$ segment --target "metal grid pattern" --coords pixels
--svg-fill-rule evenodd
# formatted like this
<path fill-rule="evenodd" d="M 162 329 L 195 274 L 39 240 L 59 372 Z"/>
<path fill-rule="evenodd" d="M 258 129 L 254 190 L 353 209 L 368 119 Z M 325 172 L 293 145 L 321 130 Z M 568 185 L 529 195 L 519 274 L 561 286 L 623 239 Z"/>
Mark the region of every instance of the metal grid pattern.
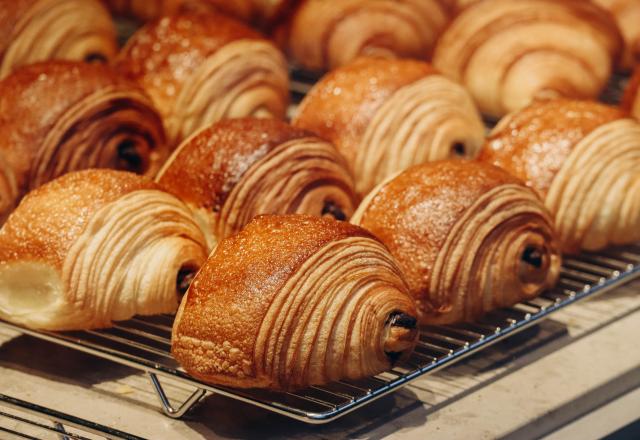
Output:
<path fill-rule="evenodd" d="M 490 313 L 477 323 L 426 327 L 422 329 L 418 346 L 410 359 L 397 365 L 391 370 L 377 376 L 357 381 L 347 380 L 288 393 L 259 390 L 240 390 L 209 385 L 192 378 L 182 371 L 170 354 L 170 339 L 173 316 L 139 317 L 116 325 L 111 329 L 60 333 L 35 331 L 21 328 L 9 323 L 2 324 L 30 335 L 101 357 L 146 372 L 157 393 L 164 411 L 169 417 L 180 418 L 209 391 L 240 400 L 307 423 L 326 423 L 363 406 L 428 373 L 434 372 L 513 334 L 533 325 L 557 311 L 575 302 L 604 292 L 640 276 L 640 244 L 566 259 L 556 288 L 531 301 L 518 304 L 511 308 L 498 310 Z M 169 400 L 160 381 L 164 376 L 194 387 L 194 391 L 188 399 L 175 407 Z"/>
<path fill-rule="evenodd" d="M 0 393 L 0 438 L 7 439 L 20 439 L 37 440 L 41 439 L 78 440 L 92 440 L 101 439 L 114 440 L 118 439 L 127 440 L 143 440 L 142 438 L 104 426 L 94 423 L 28 402 L 17 399 Z"/>

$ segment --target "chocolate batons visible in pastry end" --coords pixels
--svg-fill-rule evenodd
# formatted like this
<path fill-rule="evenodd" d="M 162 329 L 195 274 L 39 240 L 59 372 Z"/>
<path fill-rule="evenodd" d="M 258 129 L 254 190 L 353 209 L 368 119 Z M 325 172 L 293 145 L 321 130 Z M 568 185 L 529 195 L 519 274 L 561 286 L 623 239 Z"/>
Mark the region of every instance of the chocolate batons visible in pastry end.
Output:
<path fill-rule="evenodd" d="M 344 160 L 333 145 L 303 130 L 294 128 L 283 122 L 273 119 L 242 118 L 220 121 L 194 135 L 177 148 L 158 175 L 157 180 L 165 189 L 182 199 L 190 206 L 202 227 L 211 249 L 221 239 L 237 232 L 258 214 L 285 214 L 294 213 L 331 216 L 339 220 L 348 220 L 357 205 L 352 177 Z"/>
<path fill-rule="evenodd" d="M 173 327 L 172 354 L 190 375 L 214 384 L 243 388 L 293 389 L 344 379 L 357 379 L 380 373 L 388 369 L 398 360 L 409 356 L 418 337 L 415 307 L 399 269 L 386 248 L 366 230 L 345 222 L 305 215 L 257 216 L 240 233 L 221 241 L 197 275 L 181 304 Z"/>
<path fill-rule="evenodd" d="M 113 321 L 129 319 L 134 316 L 173 312 L 177 309 L 180 296 L 186 292 L 186 282 L 206 259 L 204 237 L 183 202 L 163 191 L 150 180 L 132 173 L 110 170 L 87 170 L 67 174 L 29 193 L 0 230 L 0 318 L 30 328 L 52 330 L 75 330 L 108 327 Z"/>
<path fill-rule="evenodd" d="M 536 103 L 504 118 L 495 128 L 481 154 L 481 160 L 500 166 L 537 191 L 555 218 L 555 227 L 563 244 L 563 251 L 575 254 L 581 250 L 599 250 L 611 244 L 625 244 L 640 240 L 640 123 L 625 116 L 620 110 L 595 102 L 563 100 Z"/>
<path fill-rule="evenodd" d="M 486 312 L 532 298 L 554 285 L 558 278 L 561 259 L 551 217 L 536 193 L 500 168 L 474 161 L 448 160 L 415 166 L 381 184 L 369 194 L 354 214 L 352 221 L 372 232 L 387 246 L 400 265 L 417 304 L 420 322 L 424 324 L 445 324 L 476 319 Z"/>
<path fill-rule="evenodd" d="M 284 40 L 284 45 L 293 61 L 307 69 L 321 71 L 330 70 L 348 63 L 359 56 L 376 56 L 388 58 L 405 58 L 428 59 L 435 45 L 436 40 L 448 22 L 453 11 L 448 0 L 315 0 L 302 0 L 285 25 L 280 38 Z"/>
<path fill-rule="evenodd" d="M 112 168 L 144 174 L 154 175 L 168 154 L 162 121 L 146 94 L 137 84 L 118 75 L 107 66 L 68 61 L 49 61 L 20 68 L 0 82 L 0 153 L 0 225 L 25 193 L 67 172 L 90 168 Z"/>
<path fill-rule="evenodd" d="M 624 70 L 629 70 L 636 66 L 640 65 L 640 0 L 594 0 L 595 3 L 612 13 L 616 20 L 623 36 L 624 40 L 624 48 L 622 58 L 620 64 Z"/>
<path fill-rule="evenodd" d="M 428 64 L 412 60 L 392 60 L 361 58 L 353 63 L 328 74 L 315 85 L 300 104 L 292 125 L 314 132 L 334 143 L 349 164 L 355 177 L 357 193 L 364 195 L 387 177 L 416 164 L 452 157 L 475 157 L 485 140 L 485 128 L 471 98 L 463 87 L 439 74 Z"/>
<path fill-rule="evenodd" d="M 622 39 L 614 19 L 608 12 L 589 1 L 579 0 L 485 0 L 470 4 L 456 17 L 438 41 L 433 60 L 434 66 L 451 78 L 461 82 L 469 91 L 484 114 L 497 117 L 526 106 L 536 98 L 560 97 L 579 98 L 596 98 L 606 85 L 616 59 L 622 47 Z"/>
<path fill-rule="evenodd" d="M 622 108 L 638 120 L 640 120 L 640 65 L 636 70 L 630 81 L 628 85 L 623 99 Z"/>
<path fill-rule="evenodd" d="M 246 26 L 227 17 L 211 13 L 193 13 L 167 17 L 149 23 L 134 34 L 123 49 L 116 63 L 117 68 L 128 77 L 139 82 L 149 94 L 162 115 L 172 144 L 176 145 L 191 134 L 212 123 L 222 119 L 250 116 L 284 118 L 289 101 L 288 78 L 288 68 L 284 56 L 274 45 Z"/>
<path fill-rule="evenodd" d="M 0 7 L 0 78 L 5 77 L 17 67 L 51 59 L 83 60 L 89 62 L 106 62 L 117 54 L 116 32 L 109 13 L 99 0 L 5 0 Z"/>

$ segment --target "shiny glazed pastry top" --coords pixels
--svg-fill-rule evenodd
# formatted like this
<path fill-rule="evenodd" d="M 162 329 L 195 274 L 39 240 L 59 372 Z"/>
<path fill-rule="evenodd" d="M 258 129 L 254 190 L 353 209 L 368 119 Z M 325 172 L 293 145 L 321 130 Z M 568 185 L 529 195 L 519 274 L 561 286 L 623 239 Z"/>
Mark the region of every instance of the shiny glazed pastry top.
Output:
<path fill-rule="evenodd" d="M 0 318 L 35 329 L 58 330 L 75 330 L 108 327 L 113 321 L 128 319 L 139 313 L 143 315 L 174 312 L 178 306 L 179 296 L 187 290 L 188 282 L 206 257 L 204 238 L 186 206 L 176 198 L 162 191 L 148 179 L 131 173 L 109 170 L 87 170 L 67 174 L 48 183 L 28 194 L 0 230 Z"/>
<path fill-rule="evenodd" d="M 434 65 L 446 75 L 461 82 L 470 92 L 483 113 L 497 117 L 526 106 L 535 98 L 564 96 L 574 98 L 596 98 L 605 86 L 622 45 L 622 39 L 614 19 L 608 12 L 589 1 L 576 0 L 485 0 L 470 5 L 461 12 L 442 35 L 436 48 L 433 60 Z"/>
<path fill-rule="evenodd" d="M 20 66 L 52 59 L 61 59 L 95 61 L 107 61 L 117 53 L 116 32 L 109 14 L 99 0 L 4 0 L 0 6 L 0 78 L 4 77 Z"/>
<path fill-rule="evenodd" d="M 221 119 L 249 116 L 284 118 L 289 98 L 287 65 L 283 55 L 273 44 L 262 37 L 257 32 L 230 18 L 212 13 L 192 13 L 166 17 L 148 23 L 131 37 L 117 59 L 116 68 L 127 77 L 138 81 L 151 97 L 164 119 L 167 132 L 172 143 L 176 145 L 196 131 Z"/>
<path fill-rule="evenodd" d="M 118 75 L 107 66 L 68 61 L 49 61 L 20 68 L 0 82 L 0 160 L 0 224 L 25 193 L 56 177 L 70 171 L 89 168 L 113 168 L 153 175 L 168 155 L 162 123 L 149 98 L 138 85 Z"/>
<path fill-rule="evenodd" d="M 221 239 L 237 232 L 258 214 L 276 214 L 299 213 L 331 216 L 341 220 L 348 219 L 357 205 L 352 179 L 345 162 L 333 145 L 303 130 L 294 128 L 283 122 L 272 119 L 243 118 L 221 121 L 201 131 L 184 142 L 173 154 L 158 175 L 157 180 L 163 187 L 183 200 L 190 206 L 202 227 L 211 249 Z"/>
<path fill-rule="evenodd" d="M 349 164 L 354 174 L 357 192 L 363 196 L 386 177 L 415 164 L 451 157 L 475 157 L 484 141 L 484 126 L 469 94 L 458 84 L 441 75 L 426 63 L 412 60 L 388 60 L 372 58 L 361 58 L 324 76 L 304 98 L 293 121 L 294 126 L 309 130 L 334 143 Z"/>
<path fill-rule="evenodd" d="M 244 388 L 292 389 L 344 379 L 356 379 L 378 374 L 410 354 L 417 338 L 415 307 L 397 266 L 385 247 L 367 231 L 344 222 L 305 215 L 265 216 L 257 217 L 239 233 L 221 241 L 195 278 L 180 306 L 173 328 L 172 353 L 189 374 L 199 379 L 216 384 Z"/>
<path fill-rule="evenodd" d="M 280 37 L 294 62 L 309 70 L 330 70 L 348 63 L 359 56 L 377 56 L 389 58 L 399 57 L 425 60 L 429 58 L 438 37 L 448 22 L 454 9 L 449 0 L 302 0 L 290 17 Z"/>
<path fill-rule="evenodd" d="M 353 216 L 352 221 L 372 232 L 387 246 L 400 265 L 417 304 L 420 322 L 424 324 L 442 324 L 473 320 L 493 309 L 512 305 L 520 301 L 532 298 L 554 285 L 559 275 L 560 261 L 559 245 L 553 230 L 551 217 L 536 194 L 517 179 L 499 168 L 475 161 L 447 160 L 415 166 L 382 183 L 367 196 Z"/>
<path fill-rule="evenodd" d="M 623 244 L 640 240 L 640 123 L 628 118 L 618 109 L 594 102 L 562 100 L 535 103 L 520 111 L 507 116 L 496 126 L 481 154 L 481 159 L 501 167 L 524 181 L 544 199 L 547 207 L 555 217 L 555 226 L 566 252 L 577 253 L 582 249 L 597 250 L 612 244 Z"/>

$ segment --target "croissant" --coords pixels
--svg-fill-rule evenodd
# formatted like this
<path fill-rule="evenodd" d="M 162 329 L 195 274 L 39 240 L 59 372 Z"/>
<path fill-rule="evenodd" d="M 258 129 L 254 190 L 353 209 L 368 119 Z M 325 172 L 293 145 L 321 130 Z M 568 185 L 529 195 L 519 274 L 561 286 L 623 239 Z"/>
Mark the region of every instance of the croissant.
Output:
<path fill-rule="evenodd" d="M 237 232 L 258 214 L 275 214 L 298 213 L 332 216 L 345 221 L 352 213 L 357 203 L 353 187 L 353 181 L 344 160 L 333 145 L 299 129 L 294 128 L 278 120 L 245 118 L 221 121 L 191 137 L 175 151 L 158 175 L 157 180 L 164 188 L 187 203 L 202 226 L 211 249 L 219 240 Z"/>
<path fill-rule="evenodd" d="M 614 16 L 622 33 L 624 40 L 624 48 L 621 62 L 621 66 L 625 69 L 630 69 L 640 64 L 640 25 L 640 0 L 594 0 L 597 4 L 611 12 Z"/>
<path fill-rule="evenodd" d="M 111 59 L 117 52 L 116 32 L 108 12 L 98 0 L 5 0 L 0 7 L 0 78 L 4 77 L 19 66 L 51 59 L 62 59 L 96 61 L 105 61 Z"/>
<path fill-rule="evenodd" d="M 359 194 L 365 194 L 386 177 L 412 165 L 453 156 L 474 157 L 484 143 L 484 126 L 470 96 L 461 86 L 439 74 L 426 63 L 410 60 L 391 60 L 364 58 L 331 72 L 312 88 L 300 105 L 293 124 L 316 133 L 334 143 L 350 165 L 356 179 L 356 189 Z"/>
<path fill-rule="evenodd" d="M 622 40 L 613 17 L 596 5 L 584 0 L 485 0 L 470 5 L 457 16 L 439 39 L 433 59 L 434 66 L 448 76 L 463 83 L 474 98 L 482 112 L 495 118 L 528 105 L 535 97 L 552 97 L 557 95 L 575 98 L 596 98 L 603 89 L 611 73 L 613 63 L 622 46 Z"/>
<path fill-rule="evenodd" d="M 547 207 L 555 217 L 555 226 L 566 253 L 576 253 L 582 249 L 599 250 L 610 244 L 623 244 L 640 240 L 640 124 L 632 119 L 626 119 L 620 110 L 594 102 L 557 100 L 536 103 L 503 119 L 495 128 L 481 154 L 480 159 L 499 166 L 523 180 L 543 198 Z"/>
<path fill-rule="evenodd" d="M 453 11 L 450 0 L 303 0 L 278 34 L 293 61 L 309 70 L 330 70 L 348 63 L 359 56 L 404 57 L 423 59 L 429 58 L 438 37 L 448 22 Z"/>
<path fill-rule="evenodd" d="M 557 281 L 561 259 L 550 216 L 535 193 L 518 180 L 498 168 L 483 163 L 459 160 L 450 160 L 418 165 L 381 184 L 366 197 L 351 220 L 372 232 L 387 246 L 400 265 L 417 304 L 419 319 L 422 324 L 445 324 L 476 319 L 492 309 L 508 306 L 536 296 Z"/>
<path fill-rule="evenodd" d="M 392 366 L 394 362 L 409 355 L 417 338 L 415 308 L 399 270 L 385 247 L 365 230 L 344 222 L 303 215 L 270 216 L 258 216 L 235 236 L 222 240 L 195 278 L 180 306 L 173 328 L 172 353 L 188 373 L 199 379 L 216 384 L 244 388 L 293 389 L 347 378 L 356 379 L 380 373 Z"/>
<path fill-rule="evenodd" d="M 206 258 L 203 236 L 185 205 L 176 198 L 162 191 L 151 181 L 131 173 L 111 170 L 86 170 L 68 174 L 50 182 L 28 194 L 0 231 L 0 318 L 32 328 L 51 330 L 74 330 L 107 327 L 115 320 L 129 319 L 136 314 L 142 315 L 173 312 L 178 307 L 178 295 L 186 291 L 188 282 Z"/>
<path fill-rule="evenodd" d="M 622 106 L 625 111 L 629 113 L 637 119 L 640 120 L 640 66 L 637 67 L 635 72 L 630 81 L 624 96 Z"/>
<path fill-rule="evenodd" d="M 258 33 L 231 19 L 220 15 L 200 13 L 166 17 L 148 24 L 134 34 L 123 49 L 116 62 L 117 69 L 130 78 L 138 81 L 150 95 L 164 119 L 166 128 L 172 144 L 176 144 L 197 130 L 221 119 L 249 116 L 284 118 L 288 104 L 288 69 L 284 57 L 274 45 L 261 37 Z"/>
<path fill-rule="evenodd" d="M 148 98 L 137 85 L 119 76 L 106 66 L 67 61 L 49 61 L 21 68 L 0 82 L 0 149 L 0 224 L 25 193 L 56 177 L 70 171 L 89 168 L 114 168 L 142 173 L 154 174 L 168 154 L 161 120 Z"/>

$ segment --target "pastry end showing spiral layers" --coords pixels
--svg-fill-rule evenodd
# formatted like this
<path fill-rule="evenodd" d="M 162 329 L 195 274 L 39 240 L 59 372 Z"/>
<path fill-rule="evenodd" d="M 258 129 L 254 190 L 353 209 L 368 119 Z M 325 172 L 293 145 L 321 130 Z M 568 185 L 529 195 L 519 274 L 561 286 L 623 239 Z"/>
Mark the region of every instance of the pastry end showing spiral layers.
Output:
<path fill-rule="evenodd" d="M 261 214 L 307 214 L 333 217 L 339 220 L 347 220 L 353 212 L 357 203 L 351 175 L 345 162 L 333 145 L 306 132 L 274 119 L 241 118 L 219 122 L 191 137 L 176 150 L 158 175 L 157 180 L 165 189 L 185 201 L 193 210 L 207 237 L 210 249 L 221 239 L 237 232 L 255 216 Z"/>
<path fill-rule="evenodd" d="M 449 160 L 415 166 L 381 184 L 368 195 L 353 216 L 352 221 L 375 234 L 389 249 L 400 265 L 417 304 L 420 322 L 424 324 L 442 324 L 473 320 L 493 309 L 507 306 L 536 296 L 557 282 L 561 257 L 551 218 L 536 194 L 517 179 L 496 167 L 480 163 L 461 160 Z"/>
<path fill-rule="evenodd" d="M 396 1 L 384 0 L 379 1 L 353 0 L 334 2 L 319 0 L 302 0 L 282 31 L 283 45 L 287 47 L 290 56 L 295 62 L 310 70 L 331 70 L 346 64 L 360 56 L 374 56 L 386 58 L 406 58 L 427 59 L 431 54 L 436 40 L 448 22 L 452 11 L 447 0 L 400 0 Z"/>
<path fill-rule="evenodd" d="M 485 128 L 471 97 L 463 87 L 439 74 L 427 63 L 411 60 L 389 60 L 369 58 L 360 58 L 352 63 L 329 73 L 318 82 L 302 101 L 293 124 L 316 133 L 334 143 L 349 164 L 356 182 L 356 190 L 359 195 L 366 194 L 387 177 L 416 164 L 453 157 L 474 158 L 484 142 Z"/>
<path fill-rule="evenodd" d="M 284 118 L 289 102 L 289 90 L 288 69 L 284 56 L 273 44 L 258 33 L 233 19 L 212 13 L 184 13 L 150 22 L 131 37 L 117 59 L 116 68 L 126 76 L 139 82 L 149 94 L 163 117 L 169 137 L 173 145 L 177 145 L 188 136 L 218 120 L 248 116 Z"/>
<path fill-rule="evenodd" d="M 8 110 L 0 122 L 0 135 L 5 141 L 0 144 L 0 156 L 3 160 L 0 166 L 0 223 L 11 211 L 25 193 L 67 172 L 91 168 L 112 168 L 144 174 L 154 175 L 168 154 L 162 122 L 150 100 L 139 86 L 123 78 L 105 66 L 68 61 L 48 61 L 20 68 L 0 82 L 0 107 Z"/>
<path fill-rule="evenodd" d="M 26 196 L 0 231 L 0 318 L 32 328 L 51 330 L 74 330 L 107 327 L 115 320 L 129 319 L 136 314 L 168 313 L 176 310 L 179 298 L 187 289 L 185 284 L 206 258 L 205 240 L 186 206 L 176 198 L 160 190 L 153 182 L 130 173 L 106 170 L 88 170 L 68 174 L 40 187 Z"/>
<path fill-rule="evenodd" d="M 496 126 L 481 154 L 480 159 L 501 167 L 521 179 L 540 194 L 555 220 L 555 228 L 562 242 L 563 252 L 576 254 L 582 250 L 598 250 L 612 244 L 625 244 L 640 240 L 640 123 L 627 117 L 618 109 L 599 103 L 584 101 L 556 100 L 537 103 L 508 116 Z"/>
<path fill-rule="evenodd" d="M 497 118 L 527 105 L 537 98 L 564 97 L 581 99 L 596 98 L 605 86 L 622 46 L 622 38 L 613 17 L 594 3 L 586 1 L 524 0 L 491 0 L 472 3 L 457 16 L 439 39 L 433 59 L 434 65 L 446 75 L 460 82 L 468 89 L 483 113 Z"/>
<path fill-rule="evenodd" d="M 172 341 L 172 353 L 190 375 L 215 384 L 244 388 L 293 389 L 347 378 L 356 379 L 379 373 L 387 369 L 396 361 L 410 354 L 417 338 L 415 307 L 397 266 L 385 247 L 367 231 L 344 222 L 304 215 L 266 216 L 257 217 L 236 235 L 222 240 L 199 272 L 182 302 L 174 326 Z"/>
<path fill-rule="evenodd" d="M 4 77 L 20 66 L 32 64 L 36 62 L 54 59 L 62 59 L 93 62 L 106 62 L 114 57 L 117 51 L 116 31 L 110 15 L 99 0 L 23 0 L 3 2 L 0 17 L 0 78 Z"/>

